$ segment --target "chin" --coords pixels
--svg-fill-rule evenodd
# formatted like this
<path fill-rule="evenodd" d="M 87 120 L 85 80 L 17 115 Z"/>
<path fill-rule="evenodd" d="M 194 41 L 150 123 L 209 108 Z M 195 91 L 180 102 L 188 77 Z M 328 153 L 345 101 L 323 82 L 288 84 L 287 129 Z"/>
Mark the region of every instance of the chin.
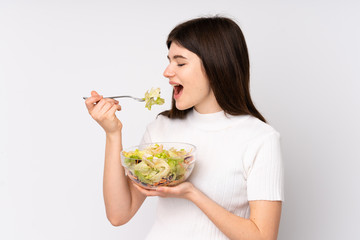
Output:
<path fill-rule="evenodd" d="M 175 105 L 177 109 L 182 111 L 185 110 L 190 109 L 188 108 L 194 107 L 192 105 L 188 104 L 182 104 L 178 102 L 177 101 Z"/>

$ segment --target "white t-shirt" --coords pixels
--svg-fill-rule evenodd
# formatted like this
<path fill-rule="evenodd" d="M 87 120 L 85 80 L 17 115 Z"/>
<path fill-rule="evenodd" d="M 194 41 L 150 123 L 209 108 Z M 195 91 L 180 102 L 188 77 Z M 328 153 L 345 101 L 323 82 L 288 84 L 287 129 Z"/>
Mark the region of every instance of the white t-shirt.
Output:
<path fill-rule="evenodd" d="M 142 143 L 161 142 L 184 142 L 194 144 L 197 148 L 197 157 L 194 169 L 188 180 L 196 187 L 214 201 L 232 213 L 245 218 L 249 217 L 250 211 L 248 202 L 252 200 L 284 200 L 283 185 L 283 167 L 280 149 L 279 133 L 269 125 L 252 116 L 237 116 L 225 115 L 223 111 L 210 114 L 200 114 L 193 109 L 185 119 L 171 119 L 161 116 L 149 124 L 143 137 Z M 202 240 L 215 240 L 228 239 L 208 218 L 195 204 L 188 200 L 175 198 L 159 198 L 155 223 L 145 240 Z"/>

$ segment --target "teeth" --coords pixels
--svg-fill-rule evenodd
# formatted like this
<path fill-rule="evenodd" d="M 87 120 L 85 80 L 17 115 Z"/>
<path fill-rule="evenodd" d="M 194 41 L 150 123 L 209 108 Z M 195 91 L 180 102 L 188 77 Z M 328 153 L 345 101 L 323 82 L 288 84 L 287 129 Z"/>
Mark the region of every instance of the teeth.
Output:
<path fill-rule="evenodd" d="M 181 84 L 173 82 L 174 83 L 170 83 L 173 87 L 177 87 L 182 86 Z"/>

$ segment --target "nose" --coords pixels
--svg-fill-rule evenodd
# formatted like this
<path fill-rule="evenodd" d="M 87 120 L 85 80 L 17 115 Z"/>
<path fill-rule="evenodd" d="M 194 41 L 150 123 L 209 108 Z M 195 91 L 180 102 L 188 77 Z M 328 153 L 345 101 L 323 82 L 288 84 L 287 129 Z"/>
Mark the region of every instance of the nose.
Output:
<path fill-rule="evenodd" d="M 171 65 L 169 64 L 164 71 L 163 76 L 165 76 L 167 78 L 173 77 L 175 74 L 175 73 L 171 67 Z"/>

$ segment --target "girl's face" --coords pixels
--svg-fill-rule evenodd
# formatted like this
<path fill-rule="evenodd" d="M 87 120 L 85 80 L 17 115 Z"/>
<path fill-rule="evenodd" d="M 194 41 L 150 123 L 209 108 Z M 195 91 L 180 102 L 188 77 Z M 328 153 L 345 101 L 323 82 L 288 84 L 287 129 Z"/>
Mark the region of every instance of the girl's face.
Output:
<path fill-rule="evenodd" d="M 183 110 L 193 107 L 200 113 L 212 113 L 221 111 L 221 107 L 217 103 L 215 96 L 211 88 L 200 58 L 192 52 L 172 41 L 168 54 L 169 64 L 163 74 L 169 81 L 170 85 L 172 85 L 174 89 L 174 98 L 176 102 L 176 109 Z"/>

